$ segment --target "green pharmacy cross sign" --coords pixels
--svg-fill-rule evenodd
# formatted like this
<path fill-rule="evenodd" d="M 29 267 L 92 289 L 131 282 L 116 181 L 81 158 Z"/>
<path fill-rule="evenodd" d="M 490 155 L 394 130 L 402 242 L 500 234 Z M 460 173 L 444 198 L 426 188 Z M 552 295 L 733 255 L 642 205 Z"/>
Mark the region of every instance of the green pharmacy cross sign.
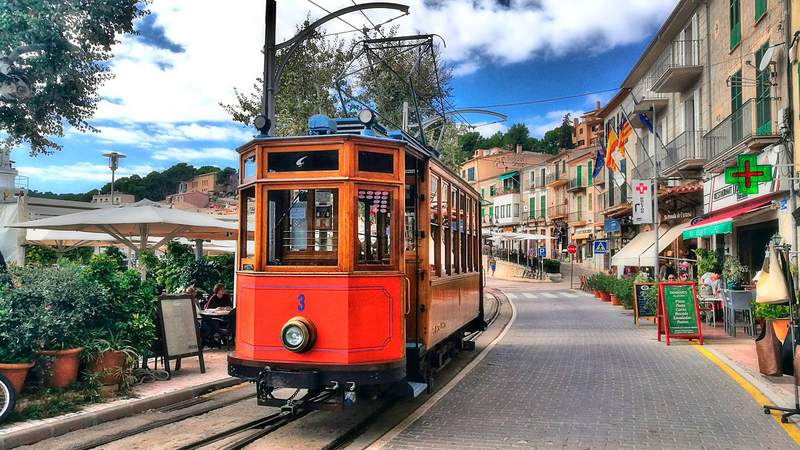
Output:
<path fill-rule="evenodd" d="M 751 154 L 746 155 L 739 155 L 737 158 L 737 166 L 725 168 L 725 180 L 726 184 L 737 184 L 739 194 L 758 194 L 758 183 L 768 182 L 772 181 L 772 166 L 768 164 L 759 165 L 757 161 L 757 155 Z"/>

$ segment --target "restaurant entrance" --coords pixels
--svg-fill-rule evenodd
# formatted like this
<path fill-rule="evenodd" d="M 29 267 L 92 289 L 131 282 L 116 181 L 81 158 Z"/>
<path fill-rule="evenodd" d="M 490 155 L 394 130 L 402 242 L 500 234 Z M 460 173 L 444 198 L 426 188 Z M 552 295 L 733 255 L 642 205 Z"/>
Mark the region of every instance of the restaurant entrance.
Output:
<path fill-rule="evenodd" d="M 778 219 L 768 221 L 736 228 L 737 245 L 739 261 L 749 269 L 751 280 L 757 271 L 761 270 L 765 255 L 766 247 L 772 238 L 778 231 Z"/>

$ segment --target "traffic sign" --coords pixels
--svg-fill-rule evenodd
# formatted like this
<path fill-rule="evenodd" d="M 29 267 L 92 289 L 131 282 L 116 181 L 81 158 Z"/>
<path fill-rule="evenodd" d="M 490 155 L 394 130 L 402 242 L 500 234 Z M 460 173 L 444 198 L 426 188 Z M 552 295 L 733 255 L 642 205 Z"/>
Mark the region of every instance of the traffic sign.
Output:
<path fill-rule="evenodd" d="M 576 254 L 577 252 L 577 246 L 574 244 L 569 244 L 567 247 L 567 252 L 572 255 Z"/>
<path fill-rule="evenodd" d="M 607 240 L 595 240 L 593 244 L 593 250 L 594 254 L 607 254 L 608 252 L 608 244 Z"/>
<path fill-rule="evenodd" d="M 545 257 L 546 255 L 546 248 L 544 247 L 539 247 L 538 251 L 538 255 L 541 257 Z"/>

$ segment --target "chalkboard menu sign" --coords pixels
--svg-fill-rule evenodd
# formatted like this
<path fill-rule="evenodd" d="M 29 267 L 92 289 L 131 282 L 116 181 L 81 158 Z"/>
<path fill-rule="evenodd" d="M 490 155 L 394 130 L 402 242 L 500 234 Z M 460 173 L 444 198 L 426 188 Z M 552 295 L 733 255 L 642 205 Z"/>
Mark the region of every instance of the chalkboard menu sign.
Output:
<path fill-rule="evenodd" d="M 194 302 L 190 295 L 164 295 L 159 298 L 159 326 L 162 356 L 164 356 L 165 369 L 170 372 L 169 360 L 176 359 L 176 370 L 180 369 L 180 357 L 199 356 L 201 372 L 205 374 L 205 369 L 200 337 L 196 319 L 197 315 Z"/>
<path fill-rule="evenodd" d="M 636 325 L 638 325 L 640 319 L 654 317 L 656 316 L 655 305 L 647 305 L 646 294 L 649 290 L 653 290 L 657 289 L 656 283 L 634 283 L 634 320 Z"/>
<path fill-rule="evenodd" d="M 697 338 L 702 345 L 702 333 L 700 323 L 695 284 L 691 282 L 668 282 L 659 284 L 661 307 L 664 319 L 664 330 L 667 346 L 670 342 L 670 338 L 686 338 L 690 339 Z"/>

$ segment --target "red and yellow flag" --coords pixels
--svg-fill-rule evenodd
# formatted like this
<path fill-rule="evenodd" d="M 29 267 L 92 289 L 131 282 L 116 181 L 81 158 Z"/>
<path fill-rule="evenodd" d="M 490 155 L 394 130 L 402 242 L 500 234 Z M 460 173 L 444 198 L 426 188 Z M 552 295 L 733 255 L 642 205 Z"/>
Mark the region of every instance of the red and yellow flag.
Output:
<path fill-rule="evenodd" d="M 619 135 L 617 148 L 620 153 L 622 157 L 625 157 L 625 146 L 629 137 L 632 132 L 632 128 L 630 124 L 627 120 L 623 119 L 623 123 Z"/>
<path fill-rule="evenodd" d="M 606 152 L 605 161 L 606 165 L 609 169 L 613 171 L 617 170 L 616 162 L 614 160 L 612 156 L 617 149 L 619 142 L 616 132 L 612 129 L 610 129 L 606 148 Z"/>

